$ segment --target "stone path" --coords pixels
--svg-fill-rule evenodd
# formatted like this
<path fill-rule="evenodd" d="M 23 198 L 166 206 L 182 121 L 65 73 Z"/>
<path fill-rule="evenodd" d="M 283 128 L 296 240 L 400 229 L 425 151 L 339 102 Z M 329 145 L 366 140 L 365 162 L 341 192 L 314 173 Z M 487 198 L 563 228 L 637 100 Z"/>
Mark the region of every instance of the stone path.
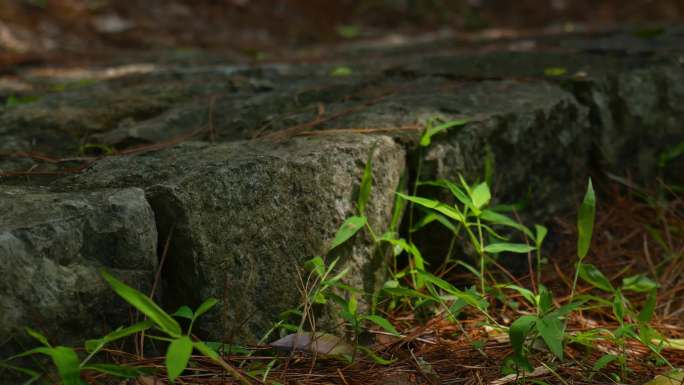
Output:
<path fill-rule="evenodd" d="M 52 91 L 27 104 L 14 96 L 0 112 L 0 346 L 29 324 L 64 342 L 85 339 L 129 321 L 129 312 L 97 275 L 103 267 L 140 289 L 151 291 L 159 261 L 169 241 L 157 294 L 171 310 L 182 304 L 193 305 L 212 295 L 224 302 L 201 326 L 213 339 L 230 337 L 249 342 L 260 338 L 280 312 L 299 303 L 297 266 L 324 251 L 341 223 L 355 212 L 354 202 L 366 159 L 372 154 L 374 183 L 369 212 L 370 223 L 380 232 L 388 228 L 396 189 L 415 176 L 418 157 L 423 159 L 422 178 L 482 178 L 486 158 L 494 161 L 494 190 L 506 202 L 534 197 L 531 215 L 541 218 L 573 206 L 591 167 L 620 174 L 628 168 L 644 179 L 654 176 L 660 152 L 684 141 L 684 28 L 671 28 L 661 35 L 643 40 L 624 30 L 591 37 L 579 35 L 464 44 L 453 40 L 430 40 L 383 48 L 356 46 L 338 48 L 334 61 L 315 64 L 270 64 L 252 67 L 212 61 L 196 64 L 151 63 L 90 70 L 73 76 L 96 81 L 66 80 L 67 72 L 52 78 L 29 71 L 11 82 L 0 82 L 0 94 L 7 98 L 22 89 L 43 88 Z M 339 252 L 351 268 L 350 281 L 370 292 L 383 282 L 370 240 L 360 237 Z M 431 119 L 470 119 L 470 123 L 437 136 L 426 152 L 418 149 L 417 140 L 422 124 Z"/>

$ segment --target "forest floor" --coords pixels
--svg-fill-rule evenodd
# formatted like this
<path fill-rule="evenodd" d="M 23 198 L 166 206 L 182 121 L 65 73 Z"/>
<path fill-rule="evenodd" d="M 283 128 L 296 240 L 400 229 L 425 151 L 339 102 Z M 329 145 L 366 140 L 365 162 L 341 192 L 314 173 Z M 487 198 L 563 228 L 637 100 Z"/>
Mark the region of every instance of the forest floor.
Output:
<path fill-rule="evenodd" d="M 609 183 L 599 189 L 605 200 L 597 202 L 597 218 L 591 250 L 585 262 L 598 266 L 615 287 L 625 287 L 623 278 L 644 275 L 657 278 L 658 294 L 651 326 L 670 339 L 671 345 L 662 349 L 659 358 L 646 346 L 634 340 L 617 343 L 615 339 L 623 322 L 617 319 L 610 305 L 587 308 L 568 317 L 566 333 L 572 336 L 565 348 L 566 359 L 558 362 L 541 343 L 530 356 L 535 370 L 524 374 L 510 370 L 511 342 L 508 334 L 492 329 L 487 318 L 473 309 L 465 310 L 454 324 L 444 312 L 426 319 L 414 311 L 388 311 L 382 314 L 400 331 L 401 336 L 391 336 L 380 328 L 371 329 L 374 355 L 359 354 L 352 363 L 318 354 L 309 346 L 303 346 L 301 351 L 291 353 L 274 351 L 271 345 L 241 347 L 238 353 L 224 352 L 226 360 L 267 384 L 385 384 L 390 385 L 433 384 L 624 384 L 677 385 L 683 382 L 682 372 L 667 368 L 684 368 L 684 257 L 684 200 L 667 186 L 660 184 L 659 193 L 644 194 L 646 190 L 633 186 L 627 189 L 620 183 Z M 543 284 L 553 292 L 556 306 L 569 302 L 576 260 L 577 229 L 575 216 L 555 218 L 555 231 L 560 234 L 541 275 Z M 536 310 L 519 294 L 499 297 L 490 303 L 489 312 L 500 324 L 510 326 L 517 314 L 535 314 Z M 179 382 L 190 384 L 221 384 L 236 381 L 208 359 L 198 356 L 190 375 L 179 377 Z M 133 354 L 110 350 L 112 361 L 164 372 L 164 358 L 142 359 Z M 500 264 L 492 268 L 492 275 L 536 290 L 534 263 L 529 259 L 529 274 L 515 276 Z M 610 303 L 612 296 L 580 279 L 575 296 L 595 296 Z M 451 271 L 439 275 L 450 282 L 478 284 L 473 275 L 466 271 Z M 648 299 L 644 292 L 624 291 L 626 300 L 633 309 L 643 309 Z M 154 376 L 144 376 L 137 379 L 141 385 L 150 385 L 166 379 Z M 607 364 L 606 357 L 614 357 Z"/>

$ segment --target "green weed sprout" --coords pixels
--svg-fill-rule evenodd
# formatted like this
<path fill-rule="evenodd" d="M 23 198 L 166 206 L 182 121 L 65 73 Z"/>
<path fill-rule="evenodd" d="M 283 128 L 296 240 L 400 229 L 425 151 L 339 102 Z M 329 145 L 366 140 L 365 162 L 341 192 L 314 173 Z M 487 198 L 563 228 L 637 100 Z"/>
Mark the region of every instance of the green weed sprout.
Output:
<path fill-rule="evenodd" d="M 57 371 L 62 385 L 82 385 L 86 383 L 80 378 L 83 371 L 94 371 L 118 377 L 134 378 L 144 373 L 141 369 L 121 365 L 90 363 L 93 357 L 111 342 L 151 329 L 161 332 L 167 336 L 147 336 L 153 339 L 167 341 L 169 345 L 166 354 L 166 364 L 169 381 L 173 382 L 187 367 L 193 349 L 208 357 L 221 366 L 244 385 L 252 383 L 226 362 L 211 348 L 203 342 L 191 338 L 192 328 L 197 318 L 211 309 L 218 301 L 212 298 L 205 301 L 193 312 L 188 306 L 183 306 L 170 316 L 147 296 L 122 282 L 104 270 L 100 274 L 119 296 L 149 318 L 126 328 L 121 327 L 101 338 L 86 341 L 84 350 L 89 354 L 81 361 L 75 348 L 63 346 L 52 346 L 44 335 L 31 329 L 27 329 L 28 334 L 41 343 L 41 347 L 34 348 L 9 358 L 7 361 L 36 354 L 41 354 L 50 357 Z M 6 362 L 0 362 L 0 366 L 20 371 L 30 376 L 29 383 L 37 380 L 42 374 L 32 370 L 11 365 Z M 183 333 L 179 324 L 173 317 L 190 319 L 190 325 L 186 333 Z"/>
<path fill-rule="evenodd" d="M 85 371 L 94 371 L 124 378 L 135 378 L 144 372 L 139 369 L 122 365 L 89 363 L 92 357 L 101 350 L 104 345 L 91 345 L 90 349 L 86 348 L 90 353 L 85 359 L 81 360 L 75 348 L 64 346 L 52 346 L 44 335 L 32 329 L 26 328 L 27 333 L 42 345 L 11 357 L 4 362 L 0 362 L 0 366 L 21 372 L 31 377 L 25 384 L 29 384 L 38 380 L 43 374 L 33 370 L 12 365 L 7 362 L 12 360 L 37 354 L 44 355 L 50 358 L 56 370 L 62 385 L 87 385 L 81 378 L 81 373 Z M 121 328 L 102 338 L 112 341 L 134 334 L 150 326 L 140 323 L 127 328 Z"/>
<path fill-rule="evenodd" d="M 521 231 L 530 239 L 544 239 L 541 236 L 537 237 L 526 227 L 503 214 L 487 208 L 491 198 L 490 188 L 485 181 L 471 188 L 461 176 L 459 185 L 446 180 L 424 182 L 420 184 L 445 188 L 450 191 L 458 203 L 450 204 L 431 199 L 415 196 L 410 196 L 398 193 L 400 197 L 430 210 L 430 215 L 453 231 L 463 228 L 470 243 L 474 248 L 479 258 L 479 270 L 480 292 L 483 297 L 486 293 L 485 266 L 490 255 L 504 252 L 519 253 L 527 253 L 536 249 L 537 245 L 533 246 L 527 244 L 506 242 L 507 238 L 497 233 L 491 226 L 496 225 L 504 226 Z M 485 234 L 495 241 L 486 242 Z M 541 241 L 537 242 L 541 246 Z"/>
<path fill-rule="evenodd" d="M 218 300 L 211 298 L 202 303 L 194 312 L 186 306 L 181 307 L 173 315 L 169 315 L 147 296 L 120 281 L 105 271 L 100 273 L 118 295 L 148 318 L 156 330 L 161 332 L 167 336 L 147 336 L 150 338 L 165 341 L 169 343 L 166 354 L 166 364 L 169 380 L 173 382 L 186 368 L 193 350 L 196 350 L 218 364 L 235 378 L 243 384 L 247 385 L 251 383 L 246 377 L 222 359 L 216 351 L 200 340 L 192 340 L 191 335 L 192 328 L 197 318 L 208 311 L 217 304 Z M 183 333 L 178 322 L 173 317 L 190 319 L 190 325 L 186 333 Z"/>
<path fill-rule="evenodd" d="M 570 296 L 570 303 L 574 298 L 578 277 L 582 269 L 582 264 L 588 253 L 592 239 L 596 208 L 596 200 L 591 178 L 589 181 L 585 195 L 578 212 L 577 225 L 578 236 L 577 243 L 577 254 L 578 260 Z"/>

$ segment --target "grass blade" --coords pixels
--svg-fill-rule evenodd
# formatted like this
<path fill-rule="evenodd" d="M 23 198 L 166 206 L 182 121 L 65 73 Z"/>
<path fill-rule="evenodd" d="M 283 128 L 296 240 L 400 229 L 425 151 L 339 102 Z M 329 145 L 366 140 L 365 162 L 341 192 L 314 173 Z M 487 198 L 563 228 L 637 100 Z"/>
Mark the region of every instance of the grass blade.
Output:
<path fill-rule="evenodd" d="M 107 272 L 102 269 L 101 273 L 103 277 L 120 297 L 148 317 L 161 329 L 172 337 L 176 337 L 181 335 L 181 329 L 177 321 L 175 320 L 148 297 L 140 292 L 130 287 L 117 279 Z"/>
<path fill-rule="evenodd" d="M 491 199 L 491 193 L 489 188 L 485 181 L 479 184 L 473 189 L 471 193 L 471 197 L 474 207 L 479 210 L 487 204 L 488 204 Z"/>
<path fill-rule="evenodd" d="M 54 364 L 57 369 L 62 381 L 62 385 L 81 385 L 80 372 L 80 362 L 78 356 L 74 350 L 70 348 L 62 346 L 58 346 L 51 349 L 50 355 Z"/>
<path fill-rule="evenodd" d="M 545 343 L 553 354 L 560 359 L 563 360 L 563 339 L 564 335 L 563 326 L 563 322 L 555 314 L 551 314 L 544 317 L 537 322 L 535 326 Z"/>
<path fill-rule="evenodd" d="M 598 269 L 594 265 L 581 263 L 579 265 L 579 275 L 583 280 L 597 288 L 607 292 L 613 293 L 615 290 L 606 276 Z"/>
<path fill-rule="evenodd" d="M 369 155 L 364 169 L 364 173 L 360 184 L 359 193 L 357 201 L 357 208 L 360 215 L 365 215 L 366 206 L 369 200 L 372 184 L 373 177 L 372 176 L 372 157 L 375 147 L 372 148 Z"/>
<path fill-rule="evenodd" d="M 328 251 L 332 250 L 345 242 L 356 234 L 366 223 L 368 219 L 364 216 L 352 216 L 345 221 L 342 225 L 337 232 L 331 245 Z"/>
<path fill-rule="evenodd" d="M 172 341 L 167 350 L 165 363 L 166 364 L 169 380 L 172 382 L 184 371 L 190 358 L 193 348 L 193 344 L 188 336 L 181 336 L 181 337 Z"/>
<path fill-rule="evenodd" d="M 399 335 L 399 333 L 393 325 L 386 319 L 380 316 L 374 315 L 367 315 L 369 316 L 364 316 L 363 318 L 372 322 L 384 329 L 386 331 L 395 335 Z"/>
<path fill-rule="evenodd" d="M 535 249 L 535 247 L 530 245 L 525 244 L 511 243 L 494 243 L 483 247 L 485 252 L 494 254 L 503 252 L 522 253 L 527 253 Z"/>
<path fill-rule="evenodd" d="M 449 129 L 453 127 L 462 126 L 469 122 L 469 119 L 461 119 L 457 120 L 453 120 L 436 126 L 429 125 L 422 135 L 420 139 L 420 146 L 426 147 L 431 144 L 431 140 L 433 136 Z"/>
<path fill-rule="evenodd" d="M 577 227 L 578 231 L 577 250 L 577 254 L 580 260 L 585 258 L 589 250 L 593 233 L 593 229 L 595 218 L 596 202 L 595 195 L 591 179 L 589 179 L 586 193 L 578 213 Z"/>
<path fill-rule="evenodd" d="M 401 193 L 396 193 L 402 198 L 411 202 L 418 204 L 427 208 L 433 209 L 459 222 L 464 222 L 465 220 L 464 216 L 455 208 L 435 200 L 413 196 L 409 196 Z"/>
<path fill-rule="evenodd" d="M 524 342 L 527 335 L 532 328 L 538 320 L 537 316 L 528 315 L 524 315 L 515 320 L 511 325 L 509 329 L 509 335 L 511 344 L 515 354 L 519 355 L 523 355 L 524 351 Z"/>

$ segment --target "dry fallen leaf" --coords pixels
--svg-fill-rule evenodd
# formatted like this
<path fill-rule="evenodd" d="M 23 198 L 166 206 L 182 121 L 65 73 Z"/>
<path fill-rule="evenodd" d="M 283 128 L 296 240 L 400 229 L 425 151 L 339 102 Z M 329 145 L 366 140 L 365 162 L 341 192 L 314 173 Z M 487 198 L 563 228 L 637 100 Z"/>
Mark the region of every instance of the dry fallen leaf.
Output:
<path fill-rule="evenodd" d="M 315 333 L 309 332 L 303 332 L 288 335 L 270 344 L 273 347 L 287 350 L 302 351 L 326 355 L 353 355 L 354 348 L 335 335 L 319 332 Z"/>
<path fill-rule="evenodd" d="M 674 370 L 670 372 L 662 375 L 658 375 L 652 380 L 643 385 L 684 385 L 684 371 L 680 370 Z"/>
<path fill-rule="evenodd" d="M 489 385 L 503 385 L 517 381 L 523 375 L 515 374 L 510 374 L 496 380 L 490 382 Z M 547 367 L 541 366 L 534 369 L 534 371 L 527 373 L 525 373 L 525 377 L 529 378 L 532 377 L 537 377 L 545 375 L 550 373 L 550 371 Z"/>

